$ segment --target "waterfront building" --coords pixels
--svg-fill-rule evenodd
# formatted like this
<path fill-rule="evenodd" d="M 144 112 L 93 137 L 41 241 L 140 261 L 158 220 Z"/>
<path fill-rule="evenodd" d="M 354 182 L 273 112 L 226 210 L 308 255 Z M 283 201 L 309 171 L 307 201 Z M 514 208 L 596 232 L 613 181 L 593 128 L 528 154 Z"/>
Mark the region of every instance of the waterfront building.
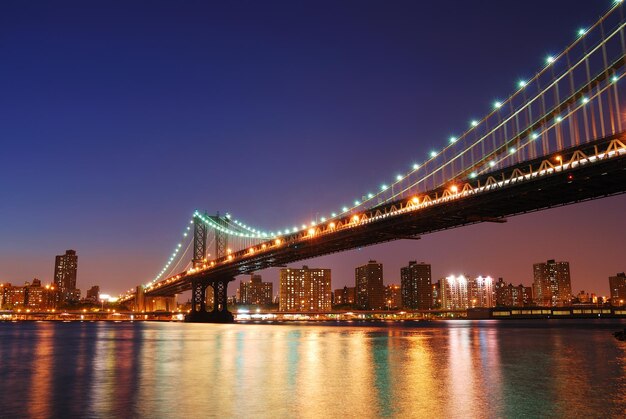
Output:
<path fill-rule="evenodd" d="M 456 276 L 452 275 L 440 280 L 441 301 L 442 300 L 441 308 L 447 310 L 464 310 L 468 308 L 468 279 L 463 275 Z"/>
<path fill-rule="evenodd" d="M 334 305 L 353 305 L 355 300 L 355 287 L 350 287 L 344 286 L 344 288 L 336 289 L 334 292 Z"/>
<path fill-rule="evenodd" d="M 91 288 L 87 290 L 86 299 L 88 301 L 95 303 L 97 303 L 99 299 L 100 289 L 98 285 L 96 285 L 91 287 Z"/>
<path fill-rule="evenodd" d="M 535 300 L 535 304 L 539 306 L 562 306 L 569 305 L 571 301 L 571 284 L 569 262 L 557 262 L 554 260 L 549 260 L 545 263 L 537 263 L 533 265 L 533 273 L 534 277 L 533 288 L 533 293 Z"/>
<path fill-rule="evenodd" d="M 489 308 L 495 306 L 494 296 L 493 279 L 489 276 L 479 276 L 468 279 L 468 308 Z"/>
<path fill-rule="evenodd" d="M 9 310 L 20 310 L 43 311 L 55 308 L 56 300 L 56 292 L 55 287 L 50 285 L 42 286 L 40 280 L 35 278 L 31 283 L 25 282 L 24 286 L 14 286 L 10 283 L 4 284 L 0 284 L 0 309 Z"/>
<path fill-rule="evenodd" d="M 284 268 L 280 270 L 280 279 L 279 290 L 280 294 L 279 305 L 279 311 L 303 311 L 307 312 L 312 311 L 318 311 L 322 312 L 331 310 L 331 269 L 308 268 L 306 265 L 301 269 Z"/>
<path fill-rule="evenodd" d="M 401 284 L 402 306 L 409 309 L 427 310 L 432 308 L 433 304 L 431 270 L 431 265 L 423 262 L 418 264 L 416 261 L 410 261 L 408 266 L 401 268 Z"/>
<path fill-rule="evenodd" d="M 591 303 L 591 296 L 583 290 L 582 290 L 577 294 L 576 298 L 578 301 L 578 303 L 582 304 Z"/>
<path fill-rule="evenodd" d="M 6 310 L 20 309 L 24 307 L 24 287 L 15 286 L 10 283 L 6 283 L 4 284 L 0 284 L 0 289 L 2 293 L 2 298 L 0 306 L 1 309 Z"/>
<path fill-rule="evenodd" d="M 614 306 L 622 306 L 626 305 L 626 275 L 623 271 L 622 273 L 618 273 L 614 276 L 609 277 L 609 281 L 611 304 Z"/>
<path fill-rule="evenodd" d="M 441 280 L 437 282 L 432 284 L 432 308 L 435 309 L 440 309 L 441 307 L 441 303 L 440 284 Z"/>
<path fill-rule="evenodd" d="M 270 282 L 262 282 L 262 276 L 257 274 L 252 274 L 249 281 L 241 281 L 239 291 L 239 303 L 246 305 L 267 305 L 272 304 L 273 288 L 273 284 Z"/>
<path fill-rule="evenodd" d="M 356 308 L 362 310 L 379 310 L 385 308 L 385 292 L 383 282 L 383 265 L 371 259 L 366 265 L 359 266 L 355 270 L 355 289 L 356 287 L 355 304 Z"/>
<path fill-rule="evenodd" d="M 60 302 L 64 303 L 76 301 L 80 300 L 80 290 L 76 289 L 77 269 L 77 261 L 78 257 L 75 250 L 67 250 L 64 255 L 57 255 L 55 259 L 54 279 L 54 283 L 58 291 Z"/>
<path fill-rule="evenodd" d="M 402 307 L 402 303 L 401 286 L 397 284 L 391 284 L 386 286 L 385 287 L 385 304 L 387 309 L 398 308 Z"/>
<path fill-rule="evenodd" d="M 499 278 L 495 285 L 495 304 L 499 307 L 523 307 L 532 305 L 532 287 L 526 287 L 521 284 L 515 286 L 511 283 L 507 284 L 502 278 Z"/>

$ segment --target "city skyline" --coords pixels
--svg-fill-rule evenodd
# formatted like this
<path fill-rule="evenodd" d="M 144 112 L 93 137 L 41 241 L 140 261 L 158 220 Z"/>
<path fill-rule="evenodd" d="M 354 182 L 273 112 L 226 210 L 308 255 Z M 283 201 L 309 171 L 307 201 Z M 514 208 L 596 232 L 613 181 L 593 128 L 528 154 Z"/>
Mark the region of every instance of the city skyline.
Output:
<path fill-rule="evenodd" d="M 507 6 L 474 4 L 416 5 L 400 2 L 392 6 L 364 2 L 356 9 L 344 4 L 309 5 L 306 13 L 272 4 L 241 9 L 231 5 L 169 8 L 155 3 L 148 17 L 140 6 L 126 5 L 121 10 L 93 9 L 68 3 L 45 7 L 33 21 L 29 8 L 8 2 L 0 6 L 9 66 L 0 67 L 6 74 L 0 106 L 5 119 L 0 135 L 12 139 L 0 161 L 0 172 L 8 181 L 0 213 L 9 222 L 0 224 L 0 281 L 19 283 L 37 277 L 49 283 L 48 255 L 73 247 L 81 253 L 81 288 L 96 284 L 112 294 L 152 279 L 164 264 L 185 220 L 195 208 L 227 212 L 256 225 L 280 228 L 307 221 L 332 210 L 409 167 L 453 134 L 464 131 L 469 120 L 487 113 L 493 100 L 506 98 L 515 88 L 516 79 L 534 74 L 547 54 L 557 52 L 575 37 L 577 28 L 590 25 L 608 4 L 538 3 L 547 12 L 539 17 L 528 8 L 511 16 Z M 498 275 L 511 282 L 531 282 L 526 266 L 550 258 L 571 261 L 575 289 L 593 289 L 608 295 L 605 277 L 622 271 L 625 245 L 620 234 L 626 199 L 622 196 L 512 218 L 504 225 L 483 224 L 425 236 L 418 242 L 396 242 L 306 261 L 310 264 L 328 266 L 349 284 L 351 268 L 370 259 L 384 260 L 393 273 L 409 260 L 426 260 L 434 266 L 433 277 L 445 277 L 452 272 L 438 271 L 444 260 L 458 260 L 455 272 L 479 272 L 486 253 Z M 158 36 L 163 24 L 173 27 L 169 41 Z M 292 159 L 298 159 L 298 172 L 283 170 Z M 469 20 L 491 25 L 490 30 L 463 23 Z M 444 31 L 436 21 L 444 17 L 452 19 Z M 299 158 L 322 152 L 324 160 Z M 512 51 L 504 60 L 494 50 Z M 432 43 L 428 36 L 434 32 L 443 34 Z M 374 25 L 372 16 L 387 16 Z M 218 27 L 223 36 L 216 38 L 213 29 Z M 458 72 L 458 60 L 467 64 Z M 179 170 L 182 161 L 189 170 Z"/>

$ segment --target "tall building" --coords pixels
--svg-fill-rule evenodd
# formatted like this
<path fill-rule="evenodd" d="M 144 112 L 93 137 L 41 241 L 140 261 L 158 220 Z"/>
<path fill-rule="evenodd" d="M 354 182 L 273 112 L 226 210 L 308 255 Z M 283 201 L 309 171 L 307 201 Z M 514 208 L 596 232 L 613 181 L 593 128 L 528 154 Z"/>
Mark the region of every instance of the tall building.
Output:
<path fill-rule="evenodd" d="M 331 269 L 323 269 L 309 268 L 305 265 L 302 269 L 298 269 L 284 268 L 280 270 L 280 277 L 279 294 L 280 292 L 279 307 L 279 311 L 318 311 L 322 312 L 331 310 Z"/>
<path fill-rule="evenodd" d="M 427 310 L 432 308 L 432 290 L 431 265 L 423 263 L 417 264 L 417 261 L 410 261 L 408 266 L 401 268 L 401 284 L 402 306 L 409 309 Z"/>
<path fill-rule="evenodd" d="M 557 262 L 554 260 L 549 260 L 545 263 L 537 263 L 533 265 L 533 273 L 534 277 L 533 288 L 533 293 L 535 300 L 535 304 L 539 306 L 562 306 L 571 304 L 571 284 L 569 262 Z"/>
<path fill-rule="evenodd" d="M 452 275 L 443 279 L 439 282 L 440 286 L 441 304 L 441 308 L 445 310 L 464 310 L 468 308 L 468 281 L 466 277 L 462 275 L 456 276 Z"/>
<path fill-rule="evenodd" d="M 383 283 L 383 265 L 371 259 L 366 265 L 360 266 L 355 269 L 356 308 L 362 310 L 379 310 L 385 308 L 385 291 Z"/>
<path fill-rule="evenodd" d="M 402 303 L 401 286 L 397 284 L 391 284 L 386 286 L 385 287 L 385 306 L 389 309 L 398 308 L 402 307 Z"/>
<path fill-rule="evenodd" d="M 262 276 L 257 274 L 252 274 L 249 281 L 241 281 L 239 291 L 239 302 L 242 304 L 267 305 L 272 303 L 273 285 L 271 282 L 262 282 Z"/>
<path fill-rule="evenodd" d="M 489 308 L 495 306 L 494 296 L 493 279 L 489 276 L 483 277 L 483 276 L 468 279 L 468 307 L 473 308 Z"/>
<path fill-rule="evenodd" d="M 626 274 L 622 272 L 617 274 L 614 276 L 609 277 L 609 281 L 611 300 L 611 304 L 614 306 L 622 306 L 626 305 Z"/>
<path fill-rule="evenodd" d="M 80 299 L 80 291 L 76 288 L 77 270 L 77 258 L 76 251 L 72 250 L 67 250 L 64 255 L 57 255 L 55 259 L 54 279 L 54 283 L 59 293 L 60 301 L 64 303 Z"/>

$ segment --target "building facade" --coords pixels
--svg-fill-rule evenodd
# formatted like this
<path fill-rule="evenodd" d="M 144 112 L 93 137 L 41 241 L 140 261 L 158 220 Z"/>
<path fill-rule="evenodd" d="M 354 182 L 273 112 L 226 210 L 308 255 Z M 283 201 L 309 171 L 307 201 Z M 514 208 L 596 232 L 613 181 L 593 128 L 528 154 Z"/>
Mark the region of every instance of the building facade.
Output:
<path fill-rule="evenodd" d="M 9 283 L 5 284 L 0 284 L 0 309 L 7 310 L 17 310 L 46 311 L 56 308 L 57 292 L 53 285 L 42 286 L 41 281 L 34 278 L 32 282 L 27 282 L 22 286 L 15 286 Z"/>
<path fill-rule="evenodd" d="M 532 287 L 526 287 L 521 284 L 515 287 L 512 283 L 507 284 L 502 278 L 499 278 L 495 285 L 495 304 L 499 307 L 520 307 L 531 306 L 533 302 L 532 291 Z"/>
<path fill-rule="evenodd" d="M 534 279 L 533 286 L 533 294 L 536 305 L 548 307 L 551 306 L 568 306 L 571 302 L 571 283 L 569 262 L 557 262 L 554 260 L 549 260 L 545 263 L 537 263 L 533 265 L 533 275 Z"/>
<path fill-rule="evenodd" d="M 366 265 L 360 266 L 355 269 L 355 288 L 356 292 L 355 299 L 355 307 L 360 310 L 380 310 L 385 308 L 385 289 L 383 283 L 383 265 L 371 259 Z"/>
<path fill-rule="evenodd" d="M 468 279 L 468 308 L 490 308 L 495 306 L 494 291 L 494 286 L 493 279 L 489 276 L 479 276 Z"/>
<path fill-rule="evenodd" d="M 334 305 L 353 305 L 355 301 L 355 287 L 350 287 L 344 286 L 344 288 L 336 289 L 334 292 Z"/>
<path fill-rule="evenodd" d="M 622 306 L 626 305 L 626 274 L 622 272 L 617 274 L 614 276 L 609 277 L 609 283 L 611 299 L 611 304 L 614 306 Z"/>
<path fill-rule="evenodd" d="M 301 269 L 284 268 L 280 270 L 279 301 L 279 311 L 306 312 L 316 311 L 323 312 L 331 310 L 331 269 L 308 268 L 306 265 Z"/>
<path fill-rule="evenodd" d="M 77 271 L 77 261 L 78 257 L 75 250 L 67 250 L 64 255 L 57 255 L 55 259 L 54 280 L 55 287 L 57 288 L 59 297 L 61 303 L 65 303 L 77 301 L 80 299 L 80 290 L 76 289 Z"/>
<path fill-rule="evenodd" d="M 408 309 L 412 309 L 427 310 L 432 308 L 433 299 L 432 290 L 431 265 L 422 262 L 418 264 L 416 261 L 410 261 L 408 266 L 401 268 L 401 284 L 402 306 Z"/>
<path fill-rule="evenodd" d="M 239 300 L 240 304 L 249 305 L 267 305 L 272 304 L 273 288 L 273 284 L 270 282 L 262 282 L 262 276 L 257 274 L 253 274 L 248 281 L 241 281 L 239 291 Z"/>
<path fill-rule="evenodd" d="M 468 279 L 463 275 L 456 276 L 452 275 L 445 278 L 439 281 L 441 301 L 441 308 L 445 310 L 466 310 L 468 307 Z"/>
<path fill-rule="evenodd" d="M 402 307 L 402 301 L 401 286 L 397 284 L 391 284 L 386 286 L 385 287 L 385 307 L 388 309 L 394 309 Z"/>

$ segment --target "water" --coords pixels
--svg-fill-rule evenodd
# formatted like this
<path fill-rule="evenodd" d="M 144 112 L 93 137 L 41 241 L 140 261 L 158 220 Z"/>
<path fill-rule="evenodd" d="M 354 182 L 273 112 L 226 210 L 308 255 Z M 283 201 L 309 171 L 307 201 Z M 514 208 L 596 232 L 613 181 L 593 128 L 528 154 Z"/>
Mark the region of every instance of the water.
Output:
<path fill-rule="evenodd" d="M 626 343 L 615 340 L 611 333 L 626 326 L 625 321 L 554 321 L 462 321 L 429 323 L 230 325 L 163 323 L 0 323 L 0 417 L 152 417 L 239 417 L 243 418 L 374 417 L 490 417 L 626 417 Z"/>

